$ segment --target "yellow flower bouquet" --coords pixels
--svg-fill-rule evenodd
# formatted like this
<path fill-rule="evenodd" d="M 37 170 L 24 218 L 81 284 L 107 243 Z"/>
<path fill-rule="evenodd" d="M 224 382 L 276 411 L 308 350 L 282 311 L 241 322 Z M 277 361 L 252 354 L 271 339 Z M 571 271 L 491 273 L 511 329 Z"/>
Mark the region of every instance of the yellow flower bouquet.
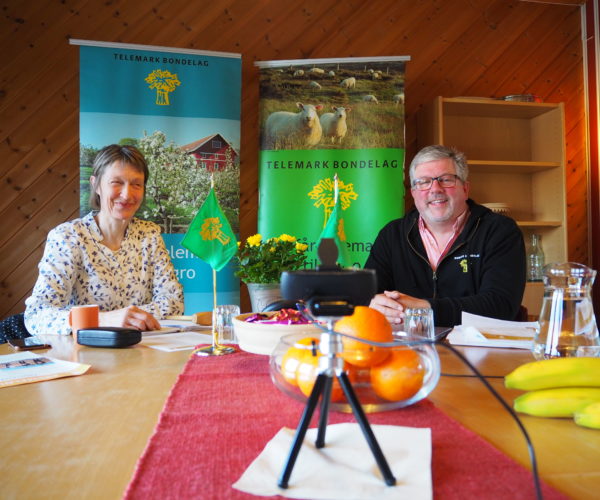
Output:
<path fill-rule="evenodd" d="M 280 281 L 280 276 L 283 271 L 293 271 L 304 267 L 308 245 L 298 242 L 295 237 L 285 234 L 264 240 L 260 234 L 256 234 L 247 238 L 244 244 L 238 243 L 238 250 L 237 254 L 238 268 L 235 274 L 245 283 L 276 283 Z"/>

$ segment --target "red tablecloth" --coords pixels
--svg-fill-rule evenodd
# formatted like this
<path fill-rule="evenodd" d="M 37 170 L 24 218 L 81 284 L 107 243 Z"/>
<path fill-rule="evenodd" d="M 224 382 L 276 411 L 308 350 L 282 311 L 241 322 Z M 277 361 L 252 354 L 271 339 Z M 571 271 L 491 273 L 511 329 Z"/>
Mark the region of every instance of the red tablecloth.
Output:
<path fill-rule="evenodd" d="M 221 357 L 192 357 L 179 377 L 168 399 L 156 429 L 139 461 L 133 478 L 125 494 L 126 500 L 143 499 L 226 499 L 257 498 L 231 487 L 281 427 L 296 428 L 304 405 L 281 393 L 271 382 L 268 372 L 268 357 L 241 352 Z M 435 499 L 534 499 L 534 487 L 531 473 L 478 436 L 444 414 L 427 400 L 400 410 L 372 414 L 368 416 L 370 423 L 432 428 L 432 469 Z M 353 415 L 331 411 L 329 423 L 355 422 Z M 544 499 L 565 498 L 560 494 L 544 484 Z M 316 410 L 311 427 L 318 426 Z"/>

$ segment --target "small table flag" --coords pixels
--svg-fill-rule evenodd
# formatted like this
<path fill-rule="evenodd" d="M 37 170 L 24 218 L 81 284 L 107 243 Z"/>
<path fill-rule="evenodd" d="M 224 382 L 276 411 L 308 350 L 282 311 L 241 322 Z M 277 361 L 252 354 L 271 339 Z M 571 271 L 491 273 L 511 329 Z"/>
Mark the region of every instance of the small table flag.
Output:
<path fill-rule="evenodd" d="M 216 271 L 220 271 L 237 252 L 237 241 L 232 229 L 219 204 L 212 187 L 209 194 L 190 225 L 186 234 L 182 241 L 182 245 L 207 263 Z"/>

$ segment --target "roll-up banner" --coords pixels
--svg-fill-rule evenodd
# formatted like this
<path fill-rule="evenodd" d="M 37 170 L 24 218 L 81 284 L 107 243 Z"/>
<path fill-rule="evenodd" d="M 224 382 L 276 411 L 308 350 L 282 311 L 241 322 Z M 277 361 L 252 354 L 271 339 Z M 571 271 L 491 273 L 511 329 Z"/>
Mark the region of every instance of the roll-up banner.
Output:
<path fill-rule="evenodd" d="M 348 248 L 350 264 L 362 268 L 377 233 L 389 221 L 402 216 L 404 212 L 404 183 L 405 130 L 404 110 L 405 64 L 410 58 L 406 56 L 390 57 L 265 61 L 255 63 L 260 70 L 260 128 L 258 232 L 265 238 L 285 233 L 296 236 L 300 241 L 309 245 L 308 269 L 318 266 L 316 244 L 334 206 L 334 174 L 338 175 L 342 226 L 337 232 Z"/>
<path fill-rule="evenodd" d="M 82 214 L 89 212 L 89 178 L 94 157 L 102 147 L 114 143 L 135 145 L 142 151 L 148 163 L 150 174 L 146 190 L 146 199 L 137 216 L 161 225 L 164 240 L 184 289 L 186 314 L 213 309 L 212 268 L 180 244 L 194 216 L 210 190 L 210 176 L 214 176 L 215 194 L 235 233 L 239 235 L 239 169 L 241 82 L 241 54 L 79 40 L 71 40 L 72 44 L 80 46 L 80 205 Z M 229 263 L 217 276 L 218 303 L 239 305 L 239 281 L 233 274 L 233 264 Z"/>

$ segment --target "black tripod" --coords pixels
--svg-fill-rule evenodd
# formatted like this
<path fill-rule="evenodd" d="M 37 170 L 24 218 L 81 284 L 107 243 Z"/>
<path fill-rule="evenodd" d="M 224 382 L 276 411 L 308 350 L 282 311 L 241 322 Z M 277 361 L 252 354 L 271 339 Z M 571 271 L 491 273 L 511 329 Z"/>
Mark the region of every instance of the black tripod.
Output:
<path fill-rule="evenodd" d="M 343 360 L 335 356 L 340 350 L 341 341 L 333 331 L 333 321 L 331 318 L 328 322 L 328 332 L 321 334 L 320 350 L 326 355 L 326 366 L 321 368 L 305 407 L 298 427 L 283 471 L 278 481 L 278 485 L 282 488 L 287 488 L 290 477 L 313 414 L 320 396 L 321 401 L 319 425 L 315 444 L 317 448 L 325 447 L 325 436 L 328 418 L 329 406 L 333 382 L 333 378 L 337 377 L 354 415 L 359 424 L 379 468 L 387 485 L 391 486 L 396 484 L 396 480 L 379 445 L 348 377 L 343 370 Z"/>

